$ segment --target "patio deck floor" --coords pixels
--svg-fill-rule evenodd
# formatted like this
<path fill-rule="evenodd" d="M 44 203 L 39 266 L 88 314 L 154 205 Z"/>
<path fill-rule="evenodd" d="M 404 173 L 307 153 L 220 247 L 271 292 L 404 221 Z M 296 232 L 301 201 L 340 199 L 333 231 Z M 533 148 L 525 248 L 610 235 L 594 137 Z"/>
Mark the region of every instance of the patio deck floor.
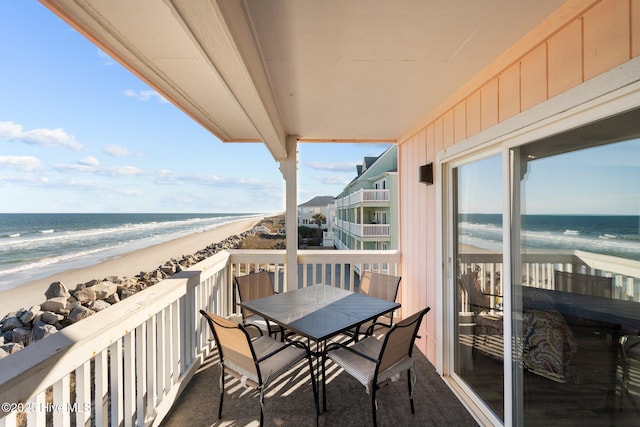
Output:
<path fill-rule="evenodd" d="M 477 426 L 478 424 L 437 373 L 423 354 L 415 349 L 417 382 L 414 391 L 415 414 L 411 415 L 405 374 L 398 381 L 389 383 L 378 391 L 378 426 Z M 217 352 L 214 348 L 161 425 L 165 427 L 184 426 L 259 426 L 259 406 L 258 393 L 251 389 L 247 389 L 229 375 L 226 379 L 222 419 L 217 418 L 219 395 L 219 369 Z M 313 395 L 307 364 L 303 363 L 278 378 L 268 388 L 264 398 L 265 426 L 315 426 Z M 321 414 L 318 426 L 361 426 L 372 425 L 370 397 L 364 393 L 364 389 L 356 380 L 329 362 L 327 366 L 327 411 Z"/>

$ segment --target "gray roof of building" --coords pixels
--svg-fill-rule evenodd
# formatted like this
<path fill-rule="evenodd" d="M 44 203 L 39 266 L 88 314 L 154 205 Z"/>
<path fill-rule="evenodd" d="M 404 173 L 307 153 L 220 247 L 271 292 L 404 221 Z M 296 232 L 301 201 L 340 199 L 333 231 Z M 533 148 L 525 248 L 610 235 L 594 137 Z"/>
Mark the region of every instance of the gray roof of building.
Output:
<path fill-rule="evenodd" d="M 298 207 L 320 206 L 324 207 L 333 202 L 335 198 L 334 196 L 317 196 L 302 204 L 298 205 Z"/>

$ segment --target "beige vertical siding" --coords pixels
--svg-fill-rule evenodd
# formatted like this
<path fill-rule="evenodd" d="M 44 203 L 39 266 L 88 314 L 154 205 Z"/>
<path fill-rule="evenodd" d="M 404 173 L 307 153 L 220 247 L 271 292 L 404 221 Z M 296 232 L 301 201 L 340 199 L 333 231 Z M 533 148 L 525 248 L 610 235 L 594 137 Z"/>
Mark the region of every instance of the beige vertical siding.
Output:
<path fill-rule="evenodd" d="M 571 0 L 514 46 L 500 58 L 447 101 L 399 141 L 399 161 L 401 197 L 400 205 L 401 236 L 412 236 L 401 240 L 403 284 L 400 297 L 404 316 L 428 305 L 434 310 L 427 316 L 419 346 L 431 361 L 435 361 L 437 337 L 436 328 L 436 273 L 437 235 L 440 231 L 436 229 L 436 186 L 427 186 L 418 182 L 418 167 L 426 163 L 435 162 L 437 153 L 442 149 L 472 136 L 566 91 L 640 54 L 640 0 Z"/>

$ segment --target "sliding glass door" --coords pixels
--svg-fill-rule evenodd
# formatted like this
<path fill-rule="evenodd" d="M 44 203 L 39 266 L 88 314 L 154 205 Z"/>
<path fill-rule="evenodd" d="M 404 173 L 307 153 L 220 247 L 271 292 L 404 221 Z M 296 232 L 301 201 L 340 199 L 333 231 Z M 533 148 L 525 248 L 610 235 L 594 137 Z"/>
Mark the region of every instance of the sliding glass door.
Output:
<path fill-rule="evenodd" d="M 494 156 L 466 163 L 453 168 L 453 217 L 455 264 L 455 371 L 484 401 L 498 416 L 503 417 L 504 396 L 503 317 L 502 308 L 503 304 L 501 275 L 502 263 L 502 232 L 501 163 L 500 156 Z"/>
<path fill-rule="evenodd" d="M 638 426 L 640 407 L 640 110 L 635 110 L 534 141 L 496 145 L 486 155 L 482 150 L 444 163 L 450 183 L 446 199 L 445 244 L 450 271 L 446 302 L 452 315 L 450 367 L 457 378 L 491 420 L 501 420 L 507 425 L 541 426 L 554 425 L 589 425 Z"/>
<path fill-rule="evenodd" d="M 619 134 L 638 118 L 636 114 L 614 118 L 514 149 L 512 153 L 521 171 L 514 190 L 520 197 L 519 212 L 513 212 L 519 227 L 514 229 L 514 259 L 520 260 L 513 270 L 514 319 L 519 319 L 519 327 L 514 329 L 514 342 L 518 343 L 514 367 L 518 372 L 523 393 L 521 403 L 524 425 L 545 425 L 573 422 L 589 425 L 636 426 L 640 417 L 640 185 L 640 139 Z"/>

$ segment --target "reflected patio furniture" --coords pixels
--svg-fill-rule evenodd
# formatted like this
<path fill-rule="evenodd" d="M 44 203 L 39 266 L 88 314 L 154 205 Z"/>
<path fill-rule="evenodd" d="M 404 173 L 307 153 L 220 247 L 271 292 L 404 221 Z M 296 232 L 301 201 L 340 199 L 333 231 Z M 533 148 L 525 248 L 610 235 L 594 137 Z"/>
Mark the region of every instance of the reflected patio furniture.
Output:
<path fill-rule="evenodd" d="M 367 394 L 371 395 L 371 401 L 373 425 L 377 424 L 376 412 L 377 408 L 376 393 L 379 388 L 390 381 L 396 381 L 402 373 L 406 371 L 411 412 L 414 413 L 413 392 L 413 387 L 415 383 L 414 361 L 412 355 L 415 340 L 423 317 L 431 309 L 428 307 L 389 327 L 389 330 L 381 337 L 369 336 L 349 346 L 342 343 L 332 343 L 328 345 L 322 361 L 323 407 L 326 411 L 326 358 L 330 359 L 363 385 Z"/>
<path fill-rule="evenodd" d="M 620 339 L 622 362 L 622 386 L 620 392 L 622 397 L 628 396 L 634 399 L 634 403 L 640 404 L 640 336 L 626 335 Z"/>
<path fill-rule="evenodd" d="M 258 389 L 259 393 L 260 415 L 260 427 L 264 422 L 264 391 L 270 382 L 303 360 L 307 360 L 313 388 L 316 413 L 316 426 L 318 422 L 319 410 L 317 388 L 310 351 L 308 347 L 299 341 L 292 341 L 285 343 L 276 340 L 268 336 L 259 336 L 252 340 L 247 330 L 244 326 L 202 310 L 199 312 L 206 318 L 213 334 L 219 355 L 220 365 L 220 395 L 218 413 L 218 418 L 222 419 L 222 412 L 224 396 L 224 379 L 225 373 L 229 374 L 240 380 L 242 385 Z"/>
<path fill-rule="evenodd" d="M 240 303 L 277 294 L 274 290 L 271 273 L 267 271 L 260 272 L 234 277 L 234 284 L 236 289 L 237 303 Z M 275 324 L 260 316 L 241 306 L 241 312 L 244 326 L 257 328 L 262 336 L 264 330 L 270 336 L 274 336 L 280 332 L 281 341 L 284 341 L 284 331 L 279 325 Z"/>
<path fill-rule="evenodd" d="M 504 327 L 504 317 L 501 309 L 496 307 L 491 307 L 491 297 L 501 297 L 501 295 L 484 293 L 481 287 L 476 272 L 470 272 L 461 275 L 458 281 L 461 287 L 468 296 L 468 303 L 473 316 L 474 328 L 472 346 L 472 352 L 478 348 L 477 336 L 484 335 L 484 344 L 486 345 L 488 341 L 488 335 L 497 336 L 502 339 Z M 502 355 L 493 355 L 500 357 Z"/>
<path fill-rule="evenodd" d="M 608 298 L 612 298 L 612 278 L 608 277 L 589 275 L 577 273 L 554 270 L 554 282 L 556 290 L 561 291 Z"/>
<path fill-rule="evenodd" d="M 392 302 L 396 301 L 397 296 L 401 279 L 401 276 L 396 276 L 365 271 L 362 276 L 359 288 L 359 292 L 374 297 Z M 391 326 L 393 323 L 393 312 L 389 312 L 384 315 L 363 324 L 354 331 L 349 331 L 348 334 L 353 336 L 355 341 L 358 341 L 360 335 L 366 335 L 370 326 L 376 323 L 377 325 L 373 328 L 371 332 L 379 330 L 385 326 Z"/>

